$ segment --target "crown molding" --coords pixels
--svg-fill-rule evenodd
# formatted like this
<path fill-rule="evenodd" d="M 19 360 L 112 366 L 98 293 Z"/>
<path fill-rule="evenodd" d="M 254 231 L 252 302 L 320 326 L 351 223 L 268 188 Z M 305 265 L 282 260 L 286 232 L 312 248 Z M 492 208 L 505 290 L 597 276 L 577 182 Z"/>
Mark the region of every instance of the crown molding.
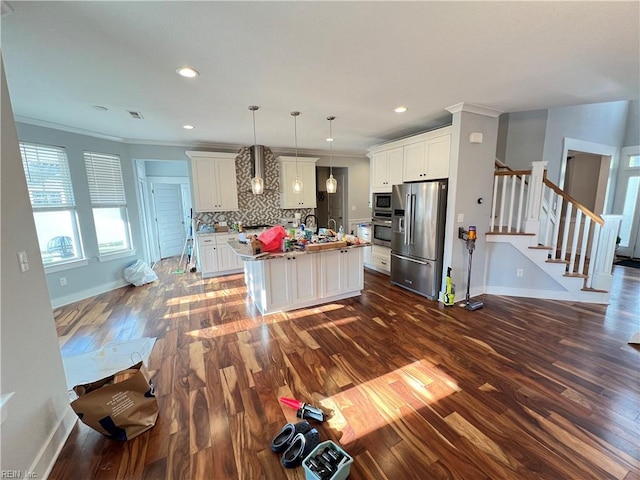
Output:
<path fill-rule="evenodd" d="M 56 123 L 34 119 L 29 117 L 24 117 L 16 115 L 15 118 L 15 122 L 17 122 L 52 129 L 99 138 L 124 143 L 126 143 L 123 138 L 105 134 L 93 131 Z"/>
<path fill-rule="evenodd" d="M 227 151 L 236 152 L 243 148 L 252 145 L 195 141 L 191 142 L 182 142 L 139 139 L 123 138 L 83 129 L 66 125 L 19 116 L 15 116 L 15 121 L 26 124 L 94 137 L 130 145 L 145 145 L 175 147 L 181 147 L 191 149 L 197 148 L 208 149 L 214 151 Z M 333 150 L 334 157 L 361 158 L 366 157 L 366 152 L 346 151 L 339 151 Z M 298 148 L 298 154 L 308 156 L 329 156 L 330 150 L 318 150 Z M 266 145 L 274 154 L 295 154 L 296 149 L 288 147 L 273 147 Z"/>
<path fill-rule="evenodd" d="M 504 112 L 500 110 L 485 106 L 463 102 L 444 108 L 452 114 L 461 112 L 465 112 L 497 118 Z"/>

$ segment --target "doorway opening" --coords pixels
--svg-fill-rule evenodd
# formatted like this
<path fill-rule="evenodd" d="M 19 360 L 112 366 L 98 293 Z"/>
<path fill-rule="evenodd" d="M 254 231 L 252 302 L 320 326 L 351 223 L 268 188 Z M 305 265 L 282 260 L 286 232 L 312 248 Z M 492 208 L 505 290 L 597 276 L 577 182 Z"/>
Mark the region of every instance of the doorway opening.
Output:
<path fill-rule="evenodd" d="M 640 258 L 640 146 L 626 147 L 622 149 L 621 159 L 617 182 L 613 213 L 623 215 L 619 235 L 620 242 L 615 255 L 633 258 Z"/>
<path fill-rule="evenodd" d="M 337 192 L 334 194 L 327 193 L 326 186 L 326 180 L 329 176 L 329 167 L 316 167 L 317 191 L 317 201 L 316 214 L 319 226 L 329 227 L 329 220 L 335 220 L 335 224 L 336 231 L 342 225 L 346 234 L 348 227 L 348 213 L 345 207 L 348 203 L 348 194 L 347 190 L 348 180 L 348 168 L 344 167 L 333 167 L 333 175 L 337 182 Z M 331 221 L 331 228 L 333 228 L 333 221 Z"/>

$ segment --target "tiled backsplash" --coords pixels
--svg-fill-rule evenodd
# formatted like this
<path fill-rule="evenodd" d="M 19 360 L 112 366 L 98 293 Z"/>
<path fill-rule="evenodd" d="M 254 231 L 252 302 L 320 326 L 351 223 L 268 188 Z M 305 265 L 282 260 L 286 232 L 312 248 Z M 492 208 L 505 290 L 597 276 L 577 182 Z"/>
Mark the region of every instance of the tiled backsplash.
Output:
<path fill-rule="evenodd" d="M 245 225 L 278 224 L 282 218 L 293 218 L 295 213 L 299 212 L 302 218 L 309 214 L 314 213 L 314 209 L 308 209 L 288 210 L 280 208 L 279 177 L 278 163 L 272 152 L 267 146 L 264 150 L 265 156 L 264 193 L 260 195 L 254 195 L 251 190 L 251 180 L 252 168 L 251 147 L 242 147 L 235 160 L 239 210 L 230 212 L 201 212 L 195 214 L 195 218 L 205 225 L 212 225 L 216 222 L 226 220 L 229 226 L 236 222 L 241 222 Z"/>

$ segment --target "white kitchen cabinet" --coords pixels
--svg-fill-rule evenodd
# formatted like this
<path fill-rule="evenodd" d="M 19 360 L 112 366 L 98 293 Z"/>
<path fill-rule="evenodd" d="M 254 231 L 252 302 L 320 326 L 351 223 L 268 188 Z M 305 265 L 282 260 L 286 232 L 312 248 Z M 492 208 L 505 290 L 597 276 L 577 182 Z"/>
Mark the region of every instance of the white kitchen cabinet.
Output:
<path fill-rule="evenodd" d="M 382 273 L 389 274 L 390 272 L 390 260 L 391 250 L 390 248 L 378 245 L 372 245 L 372 264 L 367 266 L 373 269 Z"/>
<path fill-rule="evenodd" d="M 317 255 L 296 254 L 262 261 L 260 265 L 256 261 L 247 263 L 258 264 L 253 266 L 263 267 L 264 284 L 270 287 L 263 290 L 264 311 L 274 311 L 287 310 L 298 304 L 304 304 L 317 298 Z"/>
<path fill-rule="evenodd" d="M 236 254 L 234 250 L 228 245 L 228 239 L 237 239 L 237 234 L 227 234 L 217 233 L 219 234 L 198 235 L 198 258 L 200 265 L 200 272 L 204 278 L 225 275 L 227 274 L 241 272 L 243 268 L 243 262 Z"/>
<path fill-rule="evenodd" d="M 199 238 L 199 254 L 200 270 L 203 276 L 206 274 L 216 272 L 219 270 L 218 263 L 216 239 L 212 237 Z"/>
<path fill-rule="evenodd" d="M 403 181 L 407 182 L 414 181 L 419 181 L 448 178 L 449 174 L 449 170 L 451 141 L 451 135 L 447 134 L 409 144 L 404 146 L 404 158 Z"/>
<path fill-rule="evenodd" d="M 236 178 L 235 159 L 237 154 L 213 152 L 186 151 L 191 160 L 195 212 L 238 211 L 238 200 Z"/>
<path fill-rule="evenodd" d="M 280 173 L 279 177 L 280 183 L 280 201 L 282 209 L 312 208 L 316 208 L 317 204 L 316 195 L 316 163 L 319 158 L 304 158 L 298 157 L 297 163 L 295 157 L 288 157 L 282 156 L 278 158 Z M 301 193 L 294 193 L 292 184 L 298 174 L 303 183 L 303 188 Z"/>
<path fill-rule="evenodd" d="M 403 148 L 399 147 L 374 153 L 371 162 L 371 180 L 372 192 L 392 192 L 392 185 L 402 183 L 403 161 Z"/>
<path fill-rule="evenodd" d="M 350 249 L 349 248 L 328 251 L 320 253 L 320 294 L 321 298 L 332 297 L 356 290 L 362 290 L 363 286 L 363 253 L 362 248 Z"/>

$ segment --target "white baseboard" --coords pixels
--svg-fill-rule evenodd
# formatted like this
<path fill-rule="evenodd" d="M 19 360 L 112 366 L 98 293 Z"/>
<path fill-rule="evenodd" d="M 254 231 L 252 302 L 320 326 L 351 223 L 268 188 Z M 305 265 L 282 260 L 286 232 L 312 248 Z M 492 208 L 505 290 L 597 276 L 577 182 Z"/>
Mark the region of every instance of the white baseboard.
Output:
<path fill-rule="evenodd" d="M 87 289 L 79 291 L 69 295 L 56 298 L 51 300 L 52 308 L 57 308 L 63 306 L 97 295 L 104 293 L 126 286 L 130 285 L 126 280 L 122 279 Z"/>
<path fill-rule="evenodd" d="M 53 430 L 43 445 L 31 466 L 29 472 L 35 475 L 35 478 L 39 478 L 46 479 L 51 471 L 65 443 L 78 419 L 77 415 L 69 406 L 58 424 Z"/>
<path fill-rule="evenodd" d="M 504 287 L 487 285 L 485 288 L 487 294 L 496 295 L 512 296 L 534 298 L 553 300 L 558 300 L 575 301 L 576 299 L 572 293 L 565 290 L 547 290 L 528 288 L 520 288 Z"/>

